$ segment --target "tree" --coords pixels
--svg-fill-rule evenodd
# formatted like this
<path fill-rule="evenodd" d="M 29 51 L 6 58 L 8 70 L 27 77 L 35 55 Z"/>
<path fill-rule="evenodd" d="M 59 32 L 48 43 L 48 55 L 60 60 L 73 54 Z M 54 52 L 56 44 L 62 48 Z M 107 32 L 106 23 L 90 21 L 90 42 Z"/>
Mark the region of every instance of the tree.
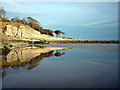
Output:
<path fill-rule="evenodd" d="M 60 37 L 61 30 L 60 32 L 60 30 L 57 30 L 53 32 L 56 34 L 56 37 Z"/>
<path fill-rule="evenodd" d="M 21 21 L 22 24 L 26 24 L 27 25 L 28 24 L 26 18 L 24 17 Z"/>
<path fill-rule="evenodd" d="M 53 33 L 53 31 L 49 29 L 43 29 L 39 32 L 41 32 L 41 34 L 46 34 L 47 35 L 54 36 Z"/>
<path fill-rule="evenodd" d="M 19 17 L 13 17 L 15 18 L 11 19 L 11 21 L 21 23 L 21 21 Z"/>
<path fill-rule="evenodd" d="M 28 23 L 33 24 L 39 24 L 39 22 L 31 17 L 27 17 L 27 19 Z"/>
<path fill-rule="evenodd" d="M 0 18 L 5 18 L 6 12 L 2 6 L 0 6 Z"/>
<path fill-rule="evenodd" d="M 31 17 L 27 17 L 27 22 L 29 26 L 37 30 L 38 30 L 40 26 L 38 21 L 34 19 Z M 37 27 L 37 28 L 36 29 L 36 27 Z"/>
<path fill-rule="evenodd" d="M 56 37 L 60 37 L 60 34 L 65 34 L 65 33 L 59 30 L 57 30 L 53 32 L 56 34 Z"/>
<path fill-rule="evenodd" d="M 15 22 L 14 19 L 11 19 L 12 22 Z"/>
<path fill-rule="evenodd" d="M 10 22 L 7 17 L 3 18 L 2 17 L 2 22 Z"/>
<path fill-rule="evenodd" d="M 27 17 L 27 21 L 29 26 L 40 32 L 42 33 L 40 34 L 46 34 L 47 35 L 54 36 L 53 33 L 53 31 L 48 29 L 43 29 L 39 24 L 39 22 L 31 17 Z"/>

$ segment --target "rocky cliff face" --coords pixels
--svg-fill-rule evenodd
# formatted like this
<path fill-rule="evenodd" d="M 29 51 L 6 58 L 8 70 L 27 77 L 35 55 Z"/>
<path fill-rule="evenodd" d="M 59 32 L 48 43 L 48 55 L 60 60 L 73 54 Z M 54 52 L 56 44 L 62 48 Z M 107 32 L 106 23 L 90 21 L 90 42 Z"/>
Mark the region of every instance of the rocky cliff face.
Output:
<path fill-rule="evenodd" d="M 38 31 L 37 31 L 30 27 L 26 25 L 16 23 L 19 25 L 14 25 L 14 21 L 13 23 L 10 22 L 6 24 L 4 24 L 6 22 L 3 22 L 4 26 L 6 27 L 3 28 L 4 32 L 3 31 L 4 35 L 5 35 L 10 38 L 22 40 L 26 39 L 31 40 L 37 40 L 35 41 L 40 40 L 64 40 L 66 39 L 51 36 L 43 34 L 42 34 Z"/>
<path fill-rule="evenodd" d="M 10 25 L 6 25 L 6 28 L 5 35 L 16 38 L 21 39 L 33 39 L 38 40 L 43 39 L 43 36 L 42 38 L 41 33 L 31 28 L 27 28 L 24 26 L 18 26 L 18 27 Z"/>

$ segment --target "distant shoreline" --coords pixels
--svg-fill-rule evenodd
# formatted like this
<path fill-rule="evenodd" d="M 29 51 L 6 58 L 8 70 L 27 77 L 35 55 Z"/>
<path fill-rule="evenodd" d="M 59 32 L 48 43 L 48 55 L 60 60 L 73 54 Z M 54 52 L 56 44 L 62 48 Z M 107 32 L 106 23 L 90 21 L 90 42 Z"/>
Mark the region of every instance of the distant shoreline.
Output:
<path fill-rule="evenodd" d="M 56 40 L 52 41 L 45 41 L 51 44 L 53 44 L 62 43 L 60 44 L 65 43 L 63 44 L 67 43 L 91 43 L 96 44 L 96 43 L 109 44 L 120 44 L 120 41 L 118 40 L 81 40 L 77 39 L 79 40 L 75 39 L 76 40 L 72 39 L 70 40 L 60 40 L 54 41 Z"/>
<path fill-rule="evenodd" d="M 54 47 L 58 47 L 71 48 L 71 49 L 74 48 L 86 49 L 97 50 L 111 51 L 118 51 L 118 45 L 120 44 L 87 44 L 89 43 L 85 44 L 81 44 L 77 43 L 79 44 L 73 43 L 75 44 L 43 44 L 33 45 L 37 47 L 38 46 Z"/>

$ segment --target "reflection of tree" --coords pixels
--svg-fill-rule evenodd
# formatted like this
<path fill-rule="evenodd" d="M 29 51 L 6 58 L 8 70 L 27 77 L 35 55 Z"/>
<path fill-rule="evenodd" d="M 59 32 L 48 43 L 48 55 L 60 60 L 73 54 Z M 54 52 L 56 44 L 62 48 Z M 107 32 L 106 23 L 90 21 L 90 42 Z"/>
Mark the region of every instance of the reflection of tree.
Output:
<path fill-rule="evenodd" d="M 19 70 L 19 68 L 22 66 L 18 65 L 12 65 L 14 66 L 10 66 L 13 68 Z"/>
<path fill-rule="evenodd" d="M 5 68 L 2 73 L 2 77 L 3 79 L 6 75 Z"/>
<path fill-rule="evenodd" d="M 65 54 L 63 51 L 61 54 L 60 50 L 56 50 L 56 54 L 55 52 L 54 56 L 59 57 Z"/>
<path fill-rule="evenodd" d="M 55 51 L 51 51 L 47 53 L 42 53 L 41 56 L 44 57 L 49 57 L 53 56 L 53 52 Z"/>
<path fill-rule="evenodd" d="M 2 65 L 2 69 L 7 69 L 9 66 L 10 65 Z"/>
<path fill-rule="evenodd" d="M 49 57 L 53 56 L 53 52 L 55 51 L 49 51 L 51 52 L 43 53 L 41 55 L 36 57 L 30 61 L 28 66 L 27 69 L 30 70 L 37 66 L 38 65 L 40 64 L 38 64 L 40 61 L 41 60 L 45 57 Z"/>

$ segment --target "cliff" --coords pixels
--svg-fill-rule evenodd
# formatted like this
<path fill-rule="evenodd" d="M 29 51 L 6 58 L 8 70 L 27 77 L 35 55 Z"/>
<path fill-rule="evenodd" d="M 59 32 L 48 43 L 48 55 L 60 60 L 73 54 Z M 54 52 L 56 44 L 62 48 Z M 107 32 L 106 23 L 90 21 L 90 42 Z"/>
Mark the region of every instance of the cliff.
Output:
<path fill-rule="evenodd" d="M 22 24 L 14 22 L 2 22 L 2 31 L 3 37 L 2 38 L 3 40 L 7 38 L 8 38 L 8 40 L 24 40 L 33 41 L 46 40 L 50 41 L 55 40 L 65 40 L 67 39 L 56 37 L 51 36 L 43 34 L 42 34 L 38 31 L 37 31 L 29 26 L 27 25 Z M 5 36 L 6 38 L 4 38 Z"/>

